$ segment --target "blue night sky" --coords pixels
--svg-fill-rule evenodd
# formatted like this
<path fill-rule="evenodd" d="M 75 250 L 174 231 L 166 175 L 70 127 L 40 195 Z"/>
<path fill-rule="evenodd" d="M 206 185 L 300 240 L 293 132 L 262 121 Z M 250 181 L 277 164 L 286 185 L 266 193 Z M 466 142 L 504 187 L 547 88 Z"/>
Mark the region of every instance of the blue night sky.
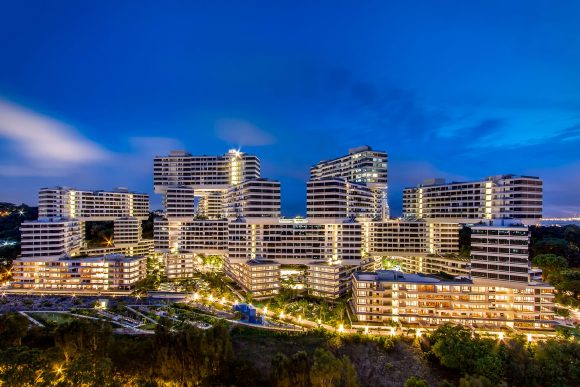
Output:
<path fill-rule="evenodd" d="M 152 194 L 152 157 L 176 149 L 186 149 L 195 154 L 221 154 L 234 146 L 261 157 L 263 177 L 282 180 L 283 214 L 291 216 L 305 212 L 305 184 L 311 164 L 345 154 L 349 147 L 366 144 L 389 153 L 390 202 L 393 214 L 400 214 L 402 187 L 414 185 L 431 176 L 463 181 L 503 173 L 538 175 L 545 179 L 545 215 L 580 214 L 580 1 L 497 1 L 315 2 L 259 2 L 234 0 L 189 2 L 109 1 L 3 1 L 0 10 L 0 201 L 36 203 L 36 192 L 41 186 L 67 185 L 85 189 L 109 189 L 120 185 Z M 160 198 L 152 195 L 153 208 L 159 208 Z"/>

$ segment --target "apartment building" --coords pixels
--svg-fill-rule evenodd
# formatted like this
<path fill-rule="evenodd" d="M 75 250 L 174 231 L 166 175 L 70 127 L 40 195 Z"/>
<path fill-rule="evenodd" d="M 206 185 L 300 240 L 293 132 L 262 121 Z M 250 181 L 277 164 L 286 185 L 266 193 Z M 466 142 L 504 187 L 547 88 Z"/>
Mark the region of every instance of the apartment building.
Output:
<path fill-rule="evenodd" d="M 375 328 L 388 327 L 393 323 L 405 327 L 432 329 L 446 323 L 461 324 L 477 330 L 496 332 L 503 329 L 512 329 L 523 332 L 549 331 L 554 329 L 554 288 L 545 284 L 512 283 L 477 279 L 444 280 L 433 275 L 410 274 L 388 270 L 373 272 L 354 272 L 353 277 L 353 297 L 351 303 L 351 308 L 358 321 L 352 325 L 359 328 L 371 326 Z"/>
<path fill-rule="evenodd" d="M 228 260 L 232 262 L 242 262 L 256 258 L 276 261 L 282 264 L 307 264 L 314 261 L 323 261 L 340 262 L 346 265 L 356 265 L 360 263 L 361 257 L 361 225 L 355 222 L 327 223 L 320 221 L 299 218 L 289 219 L 263 218 L 255 219 L 242 219 L 230 222 L 228 232 Z"/>
<path fill-rule="evenodd" d="M 246 262 L 238 263 L 229 262 L 225 265 L 226 273 L 240 285 L 243 289 L 257 299 L 265 298 L 273 296 L 279 292 L 280 284 L 280 264 L 274 261 L 268 260 L 261 260 L 253 259 Z"/>
<path fill-rule="evenodd" d="M 80 221 L 60 218 L 44 218 L 36 221 L 25 221 L 20 225 L 21 239 L 21 256 L 24 258 L 49 257 L 60 256 L 65 254 L 70 255 L 75 255 L 79 254 L 83 242 L 82 229 Z"/>
<path fill-rule="evenodd" d="M 166 187 L 163 196 L 163 200 L 164 216 L 169 219 L 175 220 L 184 219 L 190 219 L 196 216 L 195 197 L 194 191 L 191 187 L 185 186 L 169 186 L 171 187 Z"/>
<path fill-rule="evenodd" d="M 193 219 L 185 222 L 176 222 L 163 218 L 155 218 L 154 225 L 155 247 L 158 252 L 163 253 L 168 253 L 170 252 L 183 254 L 192 253 L 214 254 L 223 255 L 227 251 L 228 231 L 228 222 L 224 220 Z"/>
<path fill-rule="evenodd" d="M 138 243 L 122 244 L 113 243 L 109 246 L 89 247 L 82 247 L 78 255 L 81 256 L 90 256 L 117 255 L 150 257 L 154 255 L 154 240 L 150 239 L 141 239 Z"/>
<path fill-rule="evenodd" d="M 542 216 L 543 184 L 542 180 L 536 177 L 509 175 L 499 175 L 488 177 L 482 181 L 445 183 L 444 179 L 431 179 L 414 188 L 406 188 L 403 192 L 403 216 L 421 219 L 444 219 L 467 223 L 474 220 L 485 219 L 503 219 L 508 218 L 517 219 L 525 224 L 530 225 L 538 223 Z"/>
<path fill-rule="evenodd" d="M 131 192 L 125 188 L 118 188 L 112 191 L 97 191 L 79 190 L 67 187 L 55 187 L 53 188 L 42 188 L 39 192 L 39 218 L 63 218 L 76 219 L 80 221 L 111 221 L 121 217 L 134 217 L 144 220 L 149 216 L 149 198 L 146 194 Z"/>
<path fill-rule="evenodd" d="M 345 294 L 351 288 L 351 278 L 352 274 L 359 266 L 351 266 L 339 265 L 326 262 L 315 262 L 307 265 L 306 286 L 309 294 L 314 296 L 332 299 L 336 299 Z"/>
<path fill-rule="evenodd" d="M 258 157 L 235 150 L 229 150 L 226 154 L 218 156 L 195 156 L 185 151 L 172 151 L 169 156 L 157 156 L 154 160 L 154 185 L 156 193 L 164 193 L 165 189 L 170 186 L 182 185 L 191 187 L 196 190 L 201 189 L 227 189 L 231 186 L 247 180 L 255 179 L 260 177 L 260 162 Z"/>
<path fill-rule="evenodd" d="M 138 218 L 134 217 L 122 217 L 114 220 L 113 237 L 114 242 L 115 246 L 120 247 L 128 246 L 137 244 L 141 241 L 142 237 L 142 227 L 141 222 Z"/>
<path fill-rule="evenodd" d="M 378 204 L 380 219 L 387 219 L 389 215 L 387 196 L 387 190 L 388 186 L 387 181 L 387 152 L 375 151 L 369 146 L 360 146 L 360 147 L 349 149 L 349 154 L 332 160 L 322 161 L 310 168 L 310 180 L 318 180 L 332 178 L 342 178 L 349 182 L 363 184 L 372 190 L 375 195 L 375 200 Z"/>
<path fill-rule="evenodd" d="M 528 227 L 521 224 L 514 223 L 507 225 L 499 225 L 497 220 L 489 225 L 478 225 L 471 228 L 471 276 L 475 278 L 481 278 L 505 281 L 526 282 L 541 280 L 541 271 L 532 270 L 529 255 L 530 232 Z"/>
<path fill-rule="evenodd" d="M 60 290 L 71 291 L 127 291 L 133 288 L 136 282 L 146 277 L 146 257 L 128 257 L 121 255 L 106 255 L 101 257 L 73 258 L 67 256 L 59 257 L 39 257 L 19 258 L 13 261 L 13 288 L 49 291 L 56 291 Z"/>
<path fill-rule="evenodd" d="M 260 218 L 264 217 L 271 218 L 281 218 L 280 201 L 280 182 L 262 178 L 257 179 L 247 180 L 229 188 L 226 194 L 225 204 L 226 208 L 225 211 L 227 219 L 248 218 Z"/>
<path fill-rule="evenodd" d="M 318 218 L 339 219 L 352 218 L 373 219 L 380 218 L 382 214 L 381 202 L 373 190 L 362 183 L 352 183 L 343 178 L 324 178 L 308 181 L 307 186 L 307 218 Z"/>
<path fill-rule="evenodd" d="M 196 195 L 199 199 L 197 210 L 198 215 L 214 219 L 218 219 L 224 217 L 224 195 L 229 188 L 247 180 L 260 178 L 260 162 L 258 157 L 235 150 L 231 150 L 220 156 L 196 156 L 184 151 L 172 151 L 169 156 L 157 156 L 154 160 L 154 187 L 156 193 L 165 194 L 169 187 L 180 186 L 185 186 L 194 190 Z"/>
<path fill-rule="evenodd" d="M 163 218 L 156 218 L 154 222 L 154 231 L 155 251 L 163 256 L 165 264 L 165 271 L 168 278 L 175 279 L 190 277 L 195 274 L 201 264 L 200 255 L 216 255 L 225 256 L 227 252 L 228 232 L 228 220 L 191 219 L 187 221 L 174 221 Z"/>
<path fill-rule="evenodd" d="M 412 270 L 406 270 L 412 273 L 430 273 L 437 274 L 442 272 L 452 276 L 462 276 L 466 277 L 470 276 L 471 268 L 470 258 L 464 257 L 458 255 L 452 254 L 445 255 L 429 254 L 421 260 L 417 262 L 417 266 L 410 269 Z"/>

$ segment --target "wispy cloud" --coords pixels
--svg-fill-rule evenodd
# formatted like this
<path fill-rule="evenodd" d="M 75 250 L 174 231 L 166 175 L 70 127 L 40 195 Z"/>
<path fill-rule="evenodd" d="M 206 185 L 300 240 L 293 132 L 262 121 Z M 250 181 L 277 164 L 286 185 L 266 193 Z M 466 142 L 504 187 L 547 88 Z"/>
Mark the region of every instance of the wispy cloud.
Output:
<path fill-rule="evenodd" d="M 9 144 L 10 161 L 0 169 L 0 174 L 15 176 L 37 176 L 58 175 L 71 166 L 109 160 L 112 155 L 99 145 L 85 138 L 70 126 L 64 123 L 3 99 L 0 99 L 0 139 Z"/>
<path fill-rule="evenodd" d="M 274 144 L 276 140 L 272 135 L 247 121 L 239 119 L 221 119 L 216 122 L 216 133 L 218 137 L 232 145 L 243 146 L 262 146 Z"/>

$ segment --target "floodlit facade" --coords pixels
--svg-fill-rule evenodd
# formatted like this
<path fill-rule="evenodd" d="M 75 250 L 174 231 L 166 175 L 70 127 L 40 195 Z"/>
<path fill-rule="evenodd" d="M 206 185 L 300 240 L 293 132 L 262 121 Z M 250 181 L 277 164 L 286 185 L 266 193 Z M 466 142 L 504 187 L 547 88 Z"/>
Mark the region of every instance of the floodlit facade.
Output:
<path fill-rule="evenodd" d="M 282 264 L 307 264 L 315 261 L 338 262 L 347 265 L 356 265 L 361 263 L 361 224 L 354 222 L 327 223 L 299 218 L 291 219 L 282 219 L 264 218 L 262 219 L 249 219 L 229 222 L 227 259 L 232 262 L 243 262 L 253 259 L 273 260 Z"/>
<path fill-rule="evenodd" d="M 357 266 L 348 266 L 332 264 L 325 262 L 315 262 L 307 266 L 306 284 L 309 294 L 318 297 L 334 299 L 338 298 L 346 293 L 350 289 L 352 273 L 357 269 Z"/>
<path fill-rule="evenodd" d="M 229 188 L 248 180 L 260 178 L 260 162 L 258 157 L 235 150 L 231 150 L 220 156 L 195 156 L 185 151 L 173 151 L 167 156 L 157 156 L 154 160 L 154 187 L 156 193 L 165 194 L 170 187 L 183 186 L 194 190 L 195 196 L 199 198 L 199 202 L 196 208 L 197 215 L 213 219 L 219 219 L 225 217 L 225 194 Z"/>
<path fill-rule="evenodd" d="M 175 253 L 186 254 L 190 253 L 205 254 L 213 254 L 222 255 L 227 251 L 228 231 L 228 222 L 225 220 L 216 220 L 194 219 L 183 222 L 174 222 L 164 218 L 156 218 L 154 222 L 155 249 L 161 253 Z"/>
<path fill-rule="evenodd" d="M 280 203 L 280 182 L 261 178 L 257 179 L 247 180 L 229 188 L 226 194 L 226 208 L 225 212 L 228 219 L 247 218 L 260 218 L 264 217 L 271 218 L 281 218 Z"/>
<path fill-rule="evenodd" d="M 120 247 L 125 246 L 129 246 L 138 244 L 141 240 L 142 236 L 142 229 L 141 222 L 138 218 L 134 217 L 123 217 L 115 219 L 114 224 L 114 231 L 113 238 L 115 246 Z"/>
<path fill-rule="evenodd" d="M 239 284 L 246 292 L 251 293 L 253 297 L 259 299 L 273 296 L 279 292 L 280 284 L 280 264 L 274 261 L 268 260 L 248 260 L 250 261 L 239 263 L 228 262 L 225 267 L 227 274 Z"/>
<path fill-rule="evenodd" d="M 238 184 L 246 180 L 260 178 L 260 162 L 258 157 L 235 150 L 231 150 L 220 156 L 202 156 L 192 155 L 185 151 L 172 151 L 169 156 L 157 156 L 154 160 L 154 184 L 156 193 L 163 193 L 167 187 L 183 185 L 188 186 L 196 190 L 212 189 L 221 190 L 226 190 L 231 186 Z"/>
<path fill-rule="evenodd" d="M 194 191 L 191 187 L 183 186 L 171 186 L 166 188 L 163 197 L 164 214 L 166 218 L 174 220 L 193 218 L 196 214 L 195 203 L 195 195 Z"/>
<path fill-rule="evenodd" d="M 431 179 L 414 188 L 406 188 L 403 192 L 403 210 L 404 216 L 422 219 L 445 219 L 466 223 L 482 219 L 503 219 L 508 218 L 517 219 L 527 225 L 537 224 L 542 217 L 543 189 L 543 181 L 537 177 L 509 175 L 489 176 L 480 181 L 456 183 L 447 183 L 442 179 Z"/>
<path fill-rule="evenodd" d="M 118 188 L 113 191 L 95 191 L 81 190 L 65 187 L 55 187 L 53 188 L 42 188 L 39 192 L 39 218 L 63 218 L 76 219 L 82 221 L 111 221 L 121 217 L 136 217 L 144 221 L 149 215 L 149 198 L 146 194 L 131 192 L 124 188 Z"/>
<path fill-rule="evenodd" d="M 80 291 L 84 290 L 99 291 L 119 291 L 132 289 L 137 281 L 146 277 L 146 257 L 128 257 L 121 255 L 106 255 L 102 257 L 79 258 L 63 257 L 17 258 L 13 264 L 13 288 L 19 289 Z"/>
<path fill-rule="evenodd" d="M 554 329 L 554 288 L 545 284 L 510 283 L 477 279 L 443 280 L 433 276 L 403 273 L 396 271 L 378 271 L 374 273 L 358 272 L 353 274 L 353 297 L 351 303 L 351 308 L 358 321 L 352 325 L 358 327 L 371 326 L 377 328 L 398 325 L 405 327 L 432 329 L 446 323 L 460 324 L 479 330 L 496 331 L 507 328 L 519 331 L 549 331 Z"/>
<path fill-rule="evenodd" d="M 472 227 L 471 240 L 471 276 L 475 278 L 482 278 L 505 281 L 526 282 L 541 280 L 541 271 L 532 270 L 528 248 L 530 241 L 530 232 L 527 226 L 514 224 L 510 226 L 505 226 L 491 225 L 480 225 Z"/>
<path fill-rule="evenodd" d="M 368 146 L 360 146 L 360 147 L 349 149 L 349 154 L 332 160 L 322 161 L 310 168 L 310 180 L 318 180 L 332 178 L 342 178 L 349 182 L 363 184 L 372 190 L 376 196 L 375 200 L 379 205 L 379 216 L 382 220 L 388 218 L 389 214 L 387 195 L 388 183 L 387 152 L 377 151 Z"/>
<path fill-rule="evenodd" d="M 457 258 L 459 251 L 459 238 L 460 224 L 453 222 L 446 222 L 426 220 L 417 220 L 396 219 L 362 223 L 362 234 L 364 255 L 379 258 L 386 258 L 399 262 L 400 268 L 407 272 L 417 272 L 436 273 L 443 271 L 453 274 L 468 271 L 467 263 Z M 439 263 L 452 262 L 448 271 L 440 269 Z"/>
<path fill-rule="evenodd" d="M 187 278 L 193 276 L 199 268 L 201 261 L 199 255 L 219 255 L 223 257 L 227 253 L 228 230 L 228 222 L 224 220 L 194 219 L 186 221 L 174 221 L 163 218 L 156 218 L 154 222 L 154 231 L 155 251 L 164 256 L 165 272 L 169 279 Z"/>
<path fill-rule="evenodd" d="M 150 239 L 141 239 L 138 243 L 124 244 L 114 244 L 111 246 L 89 247 L 81 247 L 79 255 L 82 256 L 100 256 L 112 254 L 130 256 L 141 256 L 150 257 L 154 255 L 154 240 Z"/>
<path fill-rule="evenodd" d="M 343 178 L 324 178 L 308 181 L 307 186 L 307 218 L 328 218 L 332 219 L 349 218 L 358 218 L 373 219 L 380 218 L 382 214 L 381 202 L 373 190 L 361 183 L 352 183 Z"/>
<path fill-rule="evenodd" d="M 25 221 L 20 225 L 21 239 L 21 255 L 23 258 L 42 257 L 52 257 L 66 254 L 71 255 L 75 255 L 79 254 L 83 242 L 82 233 L 83 229 L 79 221 L 60 218 L 45 218 L 37 221 Z"/>

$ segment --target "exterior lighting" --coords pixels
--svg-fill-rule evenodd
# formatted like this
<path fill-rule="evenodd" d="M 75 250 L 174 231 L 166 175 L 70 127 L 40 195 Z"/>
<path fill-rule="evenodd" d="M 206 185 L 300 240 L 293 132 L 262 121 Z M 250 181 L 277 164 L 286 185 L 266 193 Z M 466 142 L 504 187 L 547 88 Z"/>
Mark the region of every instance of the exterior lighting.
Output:
<path fill-rule="evenodd" d="M 318 319 L 317 322 L 320 326 L 321 324 L 321 319 Z"/>
<path fill-rule="evenodd" d="M 500 341 L 503 340 L 504 340 L 504 334 L 503 332 L 499 332 L 498 337 Z"/>
<path fill-rule="evenodd" d="M 193 294 L 193 298 L 196 302 L 199 298 L 199 295 L 197 292 Z"/>
<path fill-rule="evenodd" d="M 393 336 L 394 336 L 396 332 L 395 333 L 395 328 L 393 327 L 391 327 L 390 331 L 390 335 Z"/>
<path fill-rule="evenodd" d="M 279 316 L 281 319 L 284 318 L 284 313 L 282 310 L 279 315 Z"/>
<path fill-rule="evenodd" d="M 263 314 L 266 315 L 267 315 L 268 309 L 266 306 L 263 308 Z"/>
<path fill-rule="evenodd" d="M 364 331 L 365 334 L 368 334 L 369 332 L 369 327 L 367 326 L 365 326 Z"/>
<path fill-rule="evenodd" d="M 208 298 L 209 302 L 213 302 L 214 300 L 214 298 L 212 294 L 210 294 Z"/>
<path fill-rule="evenodd" d="M 528 342 L 532 342 L 532 334 L 527 334 L 527 340 Z"/>
<path fill-rule="evenodd" d="M 221 300 L 221 304 L 225 304 L 226 300 L 225 297 L 222 297 Z"/>
<path fill-rule="evenodd" d="M 416 332 L 416 337 L 419 338 L 420 338 L 422 334 L 420 330 L 418 328 Z"/>
<path fill-rule="evenodd" d="M 298 322 L 300 323 L 302 320 L 302 318 L 300 314 L 298 317 Z"/>
<path fill-rule="evenodd" d="M 342 324 L 340 324 L 338 328 L 338 332 L 340 333 L 344 333 L 344 325 Z"/>

